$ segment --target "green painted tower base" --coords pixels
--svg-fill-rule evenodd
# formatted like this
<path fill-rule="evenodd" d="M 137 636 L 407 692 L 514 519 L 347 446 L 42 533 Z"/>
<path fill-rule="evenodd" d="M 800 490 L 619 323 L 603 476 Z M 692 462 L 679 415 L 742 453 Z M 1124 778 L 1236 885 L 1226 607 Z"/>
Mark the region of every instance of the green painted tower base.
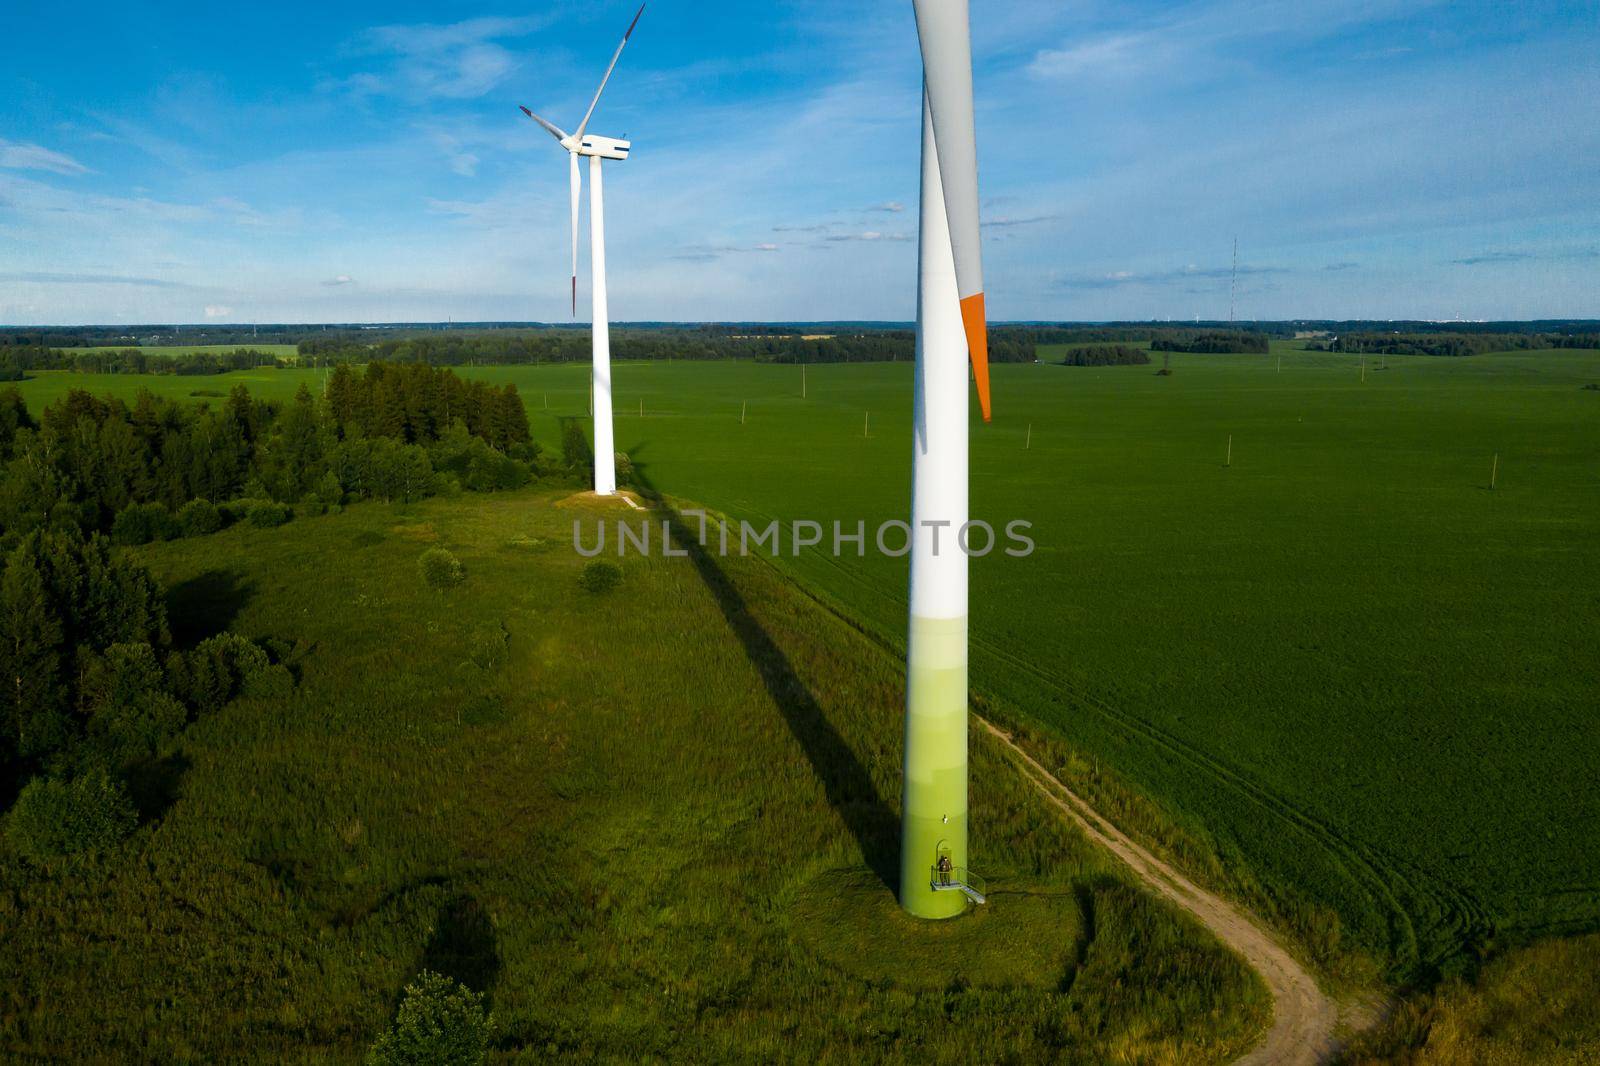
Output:
<path fill-rule="evenodd" d="M 969 899 L 959 891 L 937 889 L 939 859 L 946 858 L 953 873 L 967 869 L 968 797 L 967 618 L 935 619 L 912 617 L 909 636 L 901 858 L 900 903 L 907 912 L 926 919 L 949 918 L 965 913 Z"/>

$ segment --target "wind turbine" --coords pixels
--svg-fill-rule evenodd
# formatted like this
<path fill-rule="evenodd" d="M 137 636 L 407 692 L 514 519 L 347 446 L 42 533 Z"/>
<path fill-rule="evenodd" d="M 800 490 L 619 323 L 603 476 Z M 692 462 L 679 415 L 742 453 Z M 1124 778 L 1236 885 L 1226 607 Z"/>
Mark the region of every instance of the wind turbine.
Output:
<path fill-rule="evenodd" d="M 612 495 L 616 488 L 609 337 L 605 268 L 602 160 L 627 160 L 632 142 L 586 133 L 600 97 L 645 7 L 642 3 L 616 50 L 585 115 L 574 133 L 567 133 L 523 105 L 520 110 L 551 134 L 569 154 L 572 270 L 571 279 L 572 309 L 576 316 L 579 214 L 581 195 L 580 155 L 589 158 L 592 292 L 592 381 L 595 461 L 594 490 L 597 495 Z"/>
<path fill-rule="evenodd" d="M 968 898 L 983 903 L 982 886 L 967 872 L 968 732 L 968 559 L 957 537 L 968 521 L 968 357 L 984 421 L 991 416 L 978 200 L 968 0 L 913 0 L 924 66 L 923 128 L 910 579 L 900 898 L 904 910 L 923 918 L 947 918 L 964 912 Z"/>

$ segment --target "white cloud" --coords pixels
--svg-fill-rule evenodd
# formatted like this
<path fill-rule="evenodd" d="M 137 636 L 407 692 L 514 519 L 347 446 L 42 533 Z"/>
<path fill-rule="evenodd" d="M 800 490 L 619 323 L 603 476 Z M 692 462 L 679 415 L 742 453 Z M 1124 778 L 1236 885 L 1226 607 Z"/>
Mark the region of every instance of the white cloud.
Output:
<path fill-rule="evenodd" d="M 1057 49 L 1040 50 L 1030 67 L 1030 72 L 1041 78 L 1062 78 L 1083 75 L 1113 76 L 1118 77 L 1137 73 L 1149 59 L 1153 41 L 1136 35 L 1125 34 L 1104 37 Z"/>
<path fill-rule="evenodd" d="M 68 156 L 35 144 L 14 142 L 0 138 L 0 168 L 45 171 L 68 176 L 90 173 L 89 168 Z"/>
<path fill-rule="evenodd" d="M 356 48 L 361 53 L 396 57 L 392 72 L 387 76 L 363 71 L 344 80 L 343 85 L 359 95 L 386 94 L 410 95 L 423 98 L 470 99 L 482 96 L 503 82 L 516 66 L 516 58 L 496 40 L 525 36 L 550 23 L 544 15 L 517 18 L 477 18 L 451 24 L 388 25 L 374 28 L 366 32 Z"/>
<path fill-rule="evenodd" d="M 346 274 L 342 274 L 322 283 L 326 286 L 333 287 L 344 286 L 354 284 L 354 279 L 350 276 Z"/>
<path fill-rule="evenodd" d="M 466 150 L 458 138 L 442 131 L 435 131 L 432 136 L 433 141 L 444 155 L 448 166 L 454 173 L 466 177 L 475 177 L 480 159 L 478 155 Z"/>
<path fill-rule="evenodd" d="M 1219 76 L 1250 62 L 1250 50 L 1243 42 L 1270 39 L 1293 43 L 1326 40 L 1353 26 L 1375 25 L 1440 4 L 1441 0 L 1203 0 L 1162 10 L 1162 14 L 1132 26 L 1084 38 L 1058 48 L 1038 50 L 1027 71 L 1039 79 L 1093 79 L 1105 81 L 1202 80 Z"/>
<path fill-rule="evenodd" d="M 230 316 L 234 313 L 232 308 L 224 305 L 207 305 L 204 309 L 204 315 L 208 318 L 221 318 Z"/>
<path fill-rule="evenodd" d="M 904 242 L 912 239 L 910 235 L 904 234 L 887 233 L 869 230 L 856 233 L 833 235 L 823 238 L 829 242 L 849 242 L 853 241 L 868 242 L 888 241 L 893 242 Z"/>

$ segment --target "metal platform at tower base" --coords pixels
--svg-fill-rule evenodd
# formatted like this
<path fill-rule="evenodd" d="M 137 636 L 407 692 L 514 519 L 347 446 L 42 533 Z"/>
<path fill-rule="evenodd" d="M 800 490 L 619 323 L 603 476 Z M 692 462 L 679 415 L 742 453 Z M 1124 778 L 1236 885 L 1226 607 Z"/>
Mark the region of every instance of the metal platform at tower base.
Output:
<path fill-rule="evenodd" d="M 933 891 L 958 891 L 964 893 L 973 903 L 981 905 L 986 903 L 987 886 L 984 880 L 965 868 L 953 868 L 942 871 L 936 866 L 932 868 L 930 886 Z"/>

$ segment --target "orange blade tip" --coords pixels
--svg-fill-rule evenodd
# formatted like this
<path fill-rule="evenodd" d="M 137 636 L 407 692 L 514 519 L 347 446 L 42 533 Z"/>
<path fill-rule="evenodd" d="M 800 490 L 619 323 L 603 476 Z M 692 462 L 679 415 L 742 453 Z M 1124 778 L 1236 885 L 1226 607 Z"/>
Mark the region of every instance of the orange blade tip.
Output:
<path fill-rule="evenodd" d="M 985 422 L 991 421 L 991 401 L 989 376 L 987 332 L 984 293 L 980 292 L 960 300 L 964 330 L 966 335 L 982 417 Z"/>

